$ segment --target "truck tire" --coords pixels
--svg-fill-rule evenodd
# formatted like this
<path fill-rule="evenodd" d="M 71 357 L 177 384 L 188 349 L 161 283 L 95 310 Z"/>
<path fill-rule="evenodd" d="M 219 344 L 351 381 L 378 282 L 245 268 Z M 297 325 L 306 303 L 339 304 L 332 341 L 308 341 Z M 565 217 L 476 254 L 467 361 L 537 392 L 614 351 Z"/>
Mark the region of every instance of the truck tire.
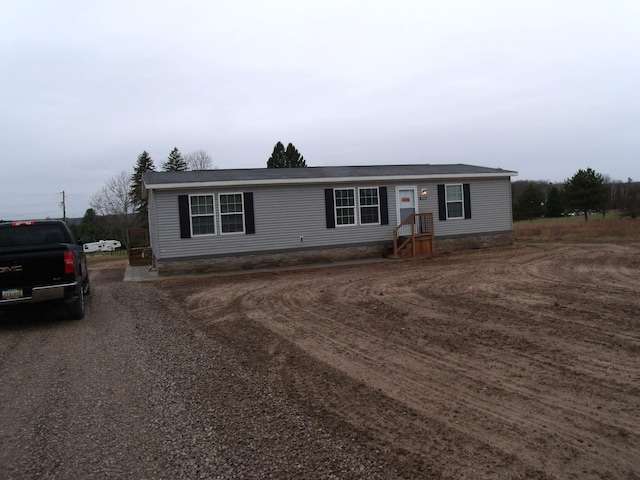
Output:
<path fill-rule="evenodd" d="M 84 294 L 82 286 L 79 290 L 79 295 L 77 300 L 72 303 L 66 305 L 66 309 L 68 317 L 73 320 L 81 320 L 84 316 L 85 311 Z"/>
<path fill-rule="evenodd" d="M 85 280 L 83 284 L 84 296 L 90 295 L 91 291 L 91 285 L 89 276 L 87 268 L 86 269 L 86 265 L 84 271 L 86 273 L 84 279 Z"/>

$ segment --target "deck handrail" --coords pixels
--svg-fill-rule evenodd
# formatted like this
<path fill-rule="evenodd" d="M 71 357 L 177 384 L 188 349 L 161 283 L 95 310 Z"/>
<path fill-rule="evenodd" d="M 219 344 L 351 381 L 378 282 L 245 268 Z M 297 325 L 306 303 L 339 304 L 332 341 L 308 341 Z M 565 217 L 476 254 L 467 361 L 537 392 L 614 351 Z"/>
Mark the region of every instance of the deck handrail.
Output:
<path fill-rule="evenodd" d="M 415 238 L 424 235 L 433 235 L 433 213 L 415 213 L 409 215 L 395 228 L 393 233 L 394 251 L 394 257 L 398 257 L 398 252 L 402 250 L 411 241 L 412 255 L 415 255 Z M 407 229 L 410 225 L 411 233 L 410 235 L 399 235 L 399 231 L 402 229 Z"/>

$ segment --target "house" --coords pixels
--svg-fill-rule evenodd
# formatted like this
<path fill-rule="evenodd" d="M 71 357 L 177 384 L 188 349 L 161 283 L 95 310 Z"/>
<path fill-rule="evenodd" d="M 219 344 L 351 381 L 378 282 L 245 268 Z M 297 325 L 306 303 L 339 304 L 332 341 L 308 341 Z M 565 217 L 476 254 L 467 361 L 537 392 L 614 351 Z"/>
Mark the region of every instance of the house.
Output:
<path fill-rule="evenodd" d="M 143 175 L 143 194 L 148 200 L 150 242 L 158 271 L 162 275 L 320 262 L 381 255 L 387 250 L 394 257 L 444 250 L 513 243 L 511 192 L 511 177 L 518 174 L 514 171 L 460 164 L 420 164 L 413 165 L 339 166 L 269 169 L 265 168 L 174 172 L 148 172 Z"/>

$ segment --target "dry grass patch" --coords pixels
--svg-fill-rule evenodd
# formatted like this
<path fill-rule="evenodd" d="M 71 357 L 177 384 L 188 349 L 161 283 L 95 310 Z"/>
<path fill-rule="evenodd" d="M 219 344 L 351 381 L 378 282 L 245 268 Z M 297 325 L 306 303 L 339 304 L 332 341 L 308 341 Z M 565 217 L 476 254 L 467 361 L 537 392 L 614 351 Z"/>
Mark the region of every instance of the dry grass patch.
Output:
<path fill-rule="evenodd" d="M 574 217 L 555 219 L 539 219 L 531 221 L 514 222 L 514 237 L 516 241 L 592 242 L 601 243 L 635 242 L 640 241 L 640 221 L 627 218 L 603 218 L 599 216 L 591 216 L 587 222 L 581 217 Z"/>
<path fill-rule="evenodd" d="M 109 253 L 100 253 L 87 255 L 87 263 L 89 268 L 93 270 L 126 267 L 128 264 L 128 256 L 125 250 Z"/>

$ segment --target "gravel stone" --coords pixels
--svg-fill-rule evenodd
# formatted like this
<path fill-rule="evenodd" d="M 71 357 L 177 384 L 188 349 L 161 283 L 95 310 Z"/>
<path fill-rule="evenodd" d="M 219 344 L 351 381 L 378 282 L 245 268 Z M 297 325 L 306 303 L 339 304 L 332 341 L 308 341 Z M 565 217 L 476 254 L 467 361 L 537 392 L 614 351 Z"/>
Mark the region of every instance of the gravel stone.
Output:
<path fill-rule="evenodd" d="M 178 305 L 152 284 L 121 282 L 121 269 L 94 271 L 91 297 L 87 297 L 87 315 L 82 321 L 68 321 L 49 308 L 0 313 L 0 373 L 3 379 L 0 395 L 0 478 L 11 480 L 30 479 L 269 479 L 292 478 L 344 479 L 379 478 L 384 463 L 365 459 L 357 444 L 349 445 L 335 438 L 271 388 L 259 375 L 241 366 L 221 345 L 194 328 Z"/>

